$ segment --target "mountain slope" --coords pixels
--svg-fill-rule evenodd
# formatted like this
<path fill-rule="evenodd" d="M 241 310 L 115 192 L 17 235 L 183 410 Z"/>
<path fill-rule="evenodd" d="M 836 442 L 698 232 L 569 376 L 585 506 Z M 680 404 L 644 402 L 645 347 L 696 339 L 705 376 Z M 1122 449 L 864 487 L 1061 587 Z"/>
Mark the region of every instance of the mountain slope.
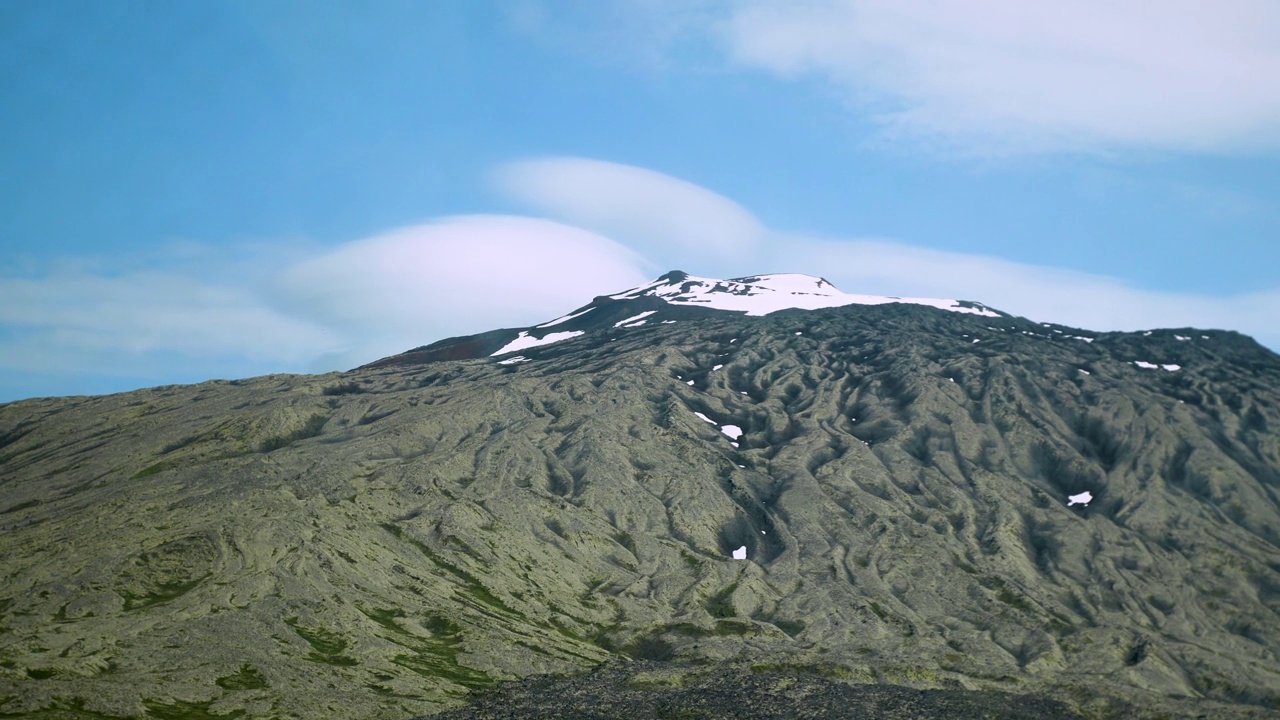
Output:
<path fill-rule="evenodd" d="M 0 628 L 0 714 L 80 708 L 84 717 L 175 717 L 180 714 L 404 718 L 460 703 L 469 691 L 538 673 L 571 673 L 625 657 L 666 661 L 674 667 L 809 668 L 850 680 L 1044 694 L 1094 716 L 1271 717 L 1280 704 L 1280 359 L 1239 334 L 1193 330 L 1098 334 L 1011 318 L 898 303 L 746 314 L 676 307 L 701 316 L 628 327 L 602 322 L 569 340 L 521 350 L 526 362 L 500 364 L 504 356 L 422 363 L 410 358 L 338 375 L 264 377 L 96 397 L 32 400 L 0 406 Z M 1069 497 L 1088 491 L 1092 501 L 1068 506 Z"/>

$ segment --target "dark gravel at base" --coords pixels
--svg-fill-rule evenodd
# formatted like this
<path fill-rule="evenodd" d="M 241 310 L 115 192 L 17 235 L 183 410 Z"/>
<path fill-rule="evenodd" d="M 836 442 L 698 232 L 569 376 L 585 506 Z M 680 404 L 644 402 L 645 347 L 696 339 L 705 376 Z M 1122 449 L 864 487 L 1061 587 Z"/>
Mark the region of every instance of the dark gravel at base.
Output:
<path fill-rule="evenodd" d="M 953 689 L 925 690 L 886 684 L 853 685 L 802 672 L 773 671 L 758 673 L 745 670 L 690 675 L 667 686 L 662 666 L 636 663 L 623 666 L 610 666 L 573 678 L 532 678 L 507 684 L 480 696 L 468 706 L 432 715 L 429 720 L 622 719 L 632 720 L 813 719 L 844 718 L 898 720 L 955 718 L 992 720 L 1065 719 L 1083 718 L 1058 701 L 1040 697 Z"/>

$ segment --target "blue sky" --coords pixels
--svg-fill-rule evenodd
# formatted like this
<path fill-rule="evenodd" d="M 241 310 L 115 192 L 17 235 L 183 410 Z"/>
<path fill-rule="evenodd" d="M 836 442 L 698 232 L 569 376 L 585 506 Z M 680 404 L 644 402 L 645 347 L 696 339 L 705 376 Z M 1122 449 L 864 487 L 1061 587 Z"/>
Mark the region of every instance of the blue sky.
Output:
<path fill-rule="evenodd" d="M 1267 0 L 1018 2 L 1013 0 L 839 1 L 682 0 L 350 2 L 154 2 L 70 3 L 13 0 L 0 4 L 0 243 L 0 399 L 105 392 L 218 377 L 343 369 L 450 335 L 535 323 L 675 268 L 709 277 L 797 271 L 826 277 L 845 292 L 972 298 L 1014 314 L 1098 330 L 1196 326 L 1239 330 L 1280 349 L 1280 83 L 1280 6 Z"/>

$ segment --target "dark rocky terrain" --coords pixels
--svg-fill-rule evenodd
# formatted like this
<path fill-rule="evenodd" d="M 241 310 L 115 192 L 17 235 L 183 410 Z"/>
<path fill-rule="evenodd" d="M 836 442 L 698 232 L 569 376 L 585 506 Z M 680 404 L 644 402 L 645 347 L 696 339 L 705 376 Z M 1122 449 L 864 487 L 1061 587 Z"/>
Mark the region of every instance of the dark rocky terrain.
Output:
<path fill-rule="evenodd" d="M 1236 333 L 1190 330 L 1103 334 L 923 307 L 884 305 L 775 313 L 761 318 L 726 314 L 622 329 L 605 324 L 580 336 L 523 352 L 528 362 L 411 359 L 339 374 L 218 381 L 103 396 L 27 400 L 0 406 L 0 717 L 63 718 L 408 718 L 479 702 L 439 717 L 615 717 L 625 698 L 628 717 L 712 717 L 743 697 L 767 708 L 869 707 L 897 717 L 1019 717 L 1039 716 L 1280 718 L 1280 357 Z M 584 714 L 548 714 L 559 698 L 579 702 Z M 1094 500 L 1068 507 L 1067 497 L 1086 491 Z M 737 448 L 721 427 L 742 428 Z"/>
<path fill-rule="evenodd" d="M 663 720 L 674 718 L 784 720 L 810 720 L 844 718 L 875 718 L 879 720 L 916 720 L 938 718 L 982 718 L 986 720 L 1024 720 L 1028 718 L 1053 718 L 1057 720 L 1084 720 L 1063 702 L 1045 698 L 957 688 L 925 689 L 874 683 L 850 683 L 793 668 L 759 665 L 752 668 L 686 667 L 637 661 L 624 664 L 611 664 L 572 678 L 540 677 L 514 682 L 481 696 L 465 708 L 432 715 L 432 720 L 522 720 L 526 718 Z M 1114 709 L 1134 710 L 1119 703 Z"/>

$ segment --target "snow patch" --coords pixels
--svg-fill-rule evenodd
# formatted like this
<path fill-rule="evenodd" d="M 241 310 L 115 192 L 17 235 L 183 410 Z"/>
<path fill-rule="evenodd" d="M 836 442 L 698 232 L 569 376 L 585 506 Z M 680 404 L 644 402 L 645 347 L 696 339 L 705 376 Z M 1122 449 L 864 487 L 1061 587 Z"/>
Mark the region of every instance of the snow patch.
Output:
<path fill-rule="evenodd" d="M 733 559 L 738 560 L 743 560 L 747 559 L 747 550 L 746 546 L 741 546 L 741 547 L 733 551 L 732 554 Z"/>
<path fill-rule="evenodd" d="M 550 344 L 578 336 L 583 335 L 585 331 L 574 331 L 551 333 L 542 338 L 531 337 L 527 331 L 521 331 L 516 338 L 490 356 L 497 356 L 528 348 L 541 346 Z"/>
<path fill-rule="evenodd" d="M 1181 366 L 1177 364 L 1162 364 L 1161 366 L 1164 370 L 1169 371 L 1176 371 L 1181 369 Z"/>
<path fill-rule="evenodd" d="M 1155 364 L 1143 361 L 1134 361 L 1134 363 L 1137 367 L 1145 369 L 1157 369 L 1159 366 Z"/>
<path fill-rule="evenodd" d="M 718 364 L 714 366 L 713 366 L 712 370 L 713 372 L 718 370 L 724 367 L 724 365 L 722 364 Z"/>
<path fill-rule="evenodd" d="M 595 308 L 588 307 L 588 308 L 576 313 L 566 315 L 538 326 L 536 326 L 537 329 L 541 329 L 553 326 L 581 316 L 589 312 Z"/>
<path fill-rule="evenodd" d="M 518 355 L 511 358 L 497 362 L 499 364 L 505 365 L 518 363 L 523 362 L 528 362 L 530 359 L 520 355 Z"/>
<path fill-rule="evenodd" d="M 1074 495 L 1068 497 L 1068 507 L 1077 504 L 1081 504 L 1086 506 L 1092 501 L 1093 497 L 1089 490 L 1081 493 Z"/>
<path fill-rule="evenodd" d="M 701 419 L 708 423 L 713 424 L 717 424 L 703 413 L 695 411 L 694 414 Z"/>
<path fill-rule="evenodd" d="M 962 305 L 957 300 L 949 299 L 891 297 L 842 293 L 824 279 L 806 275 L 785 273 L 763 275 L 723 280 L 686 275 L 675 279 L 661 279 L 608 297 L 623 300 L 647 296 L 656 297 L 674 305 L 695 304 L 715 309 L 743 312 L 749 316 L 761 316 L 784 309 L 815 309 L 853 305 L 876 305 L 894 303 L 925 305 L 948 311 L 998 318 L 998 313 L 978 304 Z"/>
<path fill-rule="evenodd" d="M 646 311 L 615 323 L 613 327 L 629 326 L 628 324 L 638 320 L 640 320 L 656 313 L 658 311 Z"/>
<path fill-rule="evenodd" d="M 743 431 L 739 426 L 726 424 L 728 425 L 721 426 L 720 431 L 731 439 L 733 440 L 737 440 L 743 435 Z"/>

